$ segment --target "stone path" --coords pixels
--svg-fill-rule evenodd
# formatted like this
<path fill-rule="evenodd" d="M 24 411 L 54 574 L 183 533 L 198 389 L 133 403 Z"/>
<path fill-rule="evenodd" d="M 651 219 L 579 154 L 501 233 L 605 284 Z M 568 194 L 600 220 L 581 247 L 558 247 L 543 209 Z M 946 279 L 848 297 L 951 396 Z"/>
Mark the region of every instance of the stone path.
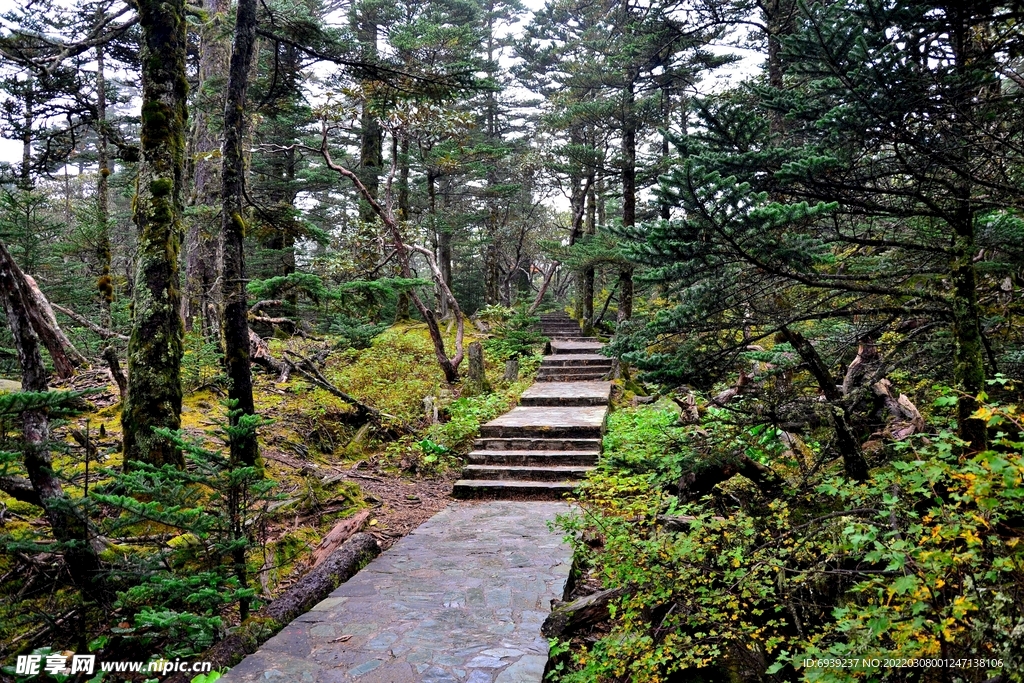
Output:
<path fill-rule="evenodd" d="M 464 498 L 549 498 L 559 499 L 574 488 L 594 467 L 598 459 L 611 390 L 611 383 L 603 380 L 612 371 L 612 360 L 598 353 L 604 344 L 581 336 L 579 325 L 562 313 L 541 317 L 542 330 L 550 339 L 550 353 L 544 357 L 535 384 L 522 394 L 519 407 L 482 426 L 461 478 L 454 486 L 453 496 Z"/>
<path fill-rule="evenodd" d="M 562 533 L 547 529 L 547 522 L 569 509 L 566 503 L 494 501 L 479 504 L 457 503 L 434 516 L 378 558 L 220 679 L 224 683 L 267 681 L 315 683 L 540 683 L 547 660 L 548 644 L 539 628 L 550 610 L 550 599 L 562 598 L 571 563 L 571 548 L 562 542 Z"/>
<path fill-rule="evenodd" d="M 553 599 L 562 599 L 571 564 L 571 550 L 558 531 L 548 530 L 548 523 L 570 506 L 561 502 L 494 500 L 483 503 L 459 503 L 449 506 L 402 539 L 303 616 L 298 618 L 222 678 L 223 683 L 270 681 L 308 683 L 541 683 L 548 656 L 548 642 L 539 632 Z M 457 497 L 522 498 L 561 498 L 597 463 L 612 384 L 601 380 L 611 371 L 611 361 L 598 353 L 603 345 L 581 335 L 578 325 L 563 314 L 542 317 L 542 328 L 552 340 L 536 383 L 522 395 L 519 407 L 484 425 L 453 494 Z"/>

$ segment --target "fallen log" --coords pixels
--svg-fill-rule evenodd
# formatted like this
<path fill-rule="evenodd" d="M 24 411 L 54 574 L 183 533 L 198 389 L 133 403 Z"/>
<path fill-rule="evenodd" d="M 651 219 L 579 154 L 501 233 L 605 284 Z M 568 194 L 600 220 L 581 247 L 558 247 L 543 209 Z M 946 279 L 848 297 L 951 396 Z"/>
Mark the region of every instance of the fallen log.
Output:
<path fill-rule="evenodd" d="M 312 555 L 311 567 L 315 568 L 331 555 L 346 540 L 361 529 L 369 518 L 370 511 L 364 509 L 352 517 L 339 521 L 323 539 Z"/>
<path fill-rule="evenodd" d="M 266 342 L 250 328 L 248 330 L 250 362 L 264 368 L 277 375 L 276 383 L 282 383 L 288 380 L 291 369 L 291 365 L 287 362 L 279 361 L 273 357 Z"/>
<path fill-rule="evenodd" d="M 696 500 L 711 492 L 715 486 L 737 475 L 742 475 L 751 481 L 767 496 L 774 498 L 780 494 L 785 482 L 782 478 L 769 468 L 755 461 L 743 453 L 737 453 L 727 461 L 713 464 L 702 469 L 684 473 L 678 482 L 678 495 L 681 500 Z"/>
<path fill-rule="evenodd" d="M 609 603 L 625 594 L 625 590 L 621 587 L 597 592 L 570 602 L 556 605 L 541 626 L 541 633 L 546 637 L 560 637 L 598 623 L 609 617 Z"/>
<path fill-rule="evenodd" d="M 0 491 L 19 501 L 42 507 L 41 499 L 29 480 L 21 477 L 13 476 L 2 476 L 0 479 Z"/>
<path fill-rule="evenodd" d="M 375 539 L 369 534 L 357 533 L 336 550 L 321 564 L 307 574 L 283 594 L 247 620 L 232 634 L 197 657 L 198 661 L 211 662 L 213 670 L 234 666 L 245 656 L 252 653 L 290 622 L 327 597 L 333 590 L 356 574 L 365 564 L 381 552 Z M 175 673 L 162 683 L 190 683 L 192 673 Z"/>

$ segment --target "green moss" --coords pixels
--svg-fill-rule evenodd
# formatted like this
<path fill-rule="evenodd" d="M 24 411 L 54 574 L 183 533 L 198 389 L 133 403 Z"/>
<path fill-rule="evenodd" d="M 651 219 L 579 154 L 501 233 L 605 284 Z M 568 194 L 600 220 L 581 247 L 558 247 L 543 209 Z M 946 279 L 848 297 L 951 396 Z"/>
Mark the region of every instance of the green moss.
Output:
<path fill-rule="evenodd" d="M 150 182 L 150 192 L 156 197 L 163 197 L 168 195 L 172 192 L 174 184 L 172 179 L 168 178 L 158 178 Z"/>

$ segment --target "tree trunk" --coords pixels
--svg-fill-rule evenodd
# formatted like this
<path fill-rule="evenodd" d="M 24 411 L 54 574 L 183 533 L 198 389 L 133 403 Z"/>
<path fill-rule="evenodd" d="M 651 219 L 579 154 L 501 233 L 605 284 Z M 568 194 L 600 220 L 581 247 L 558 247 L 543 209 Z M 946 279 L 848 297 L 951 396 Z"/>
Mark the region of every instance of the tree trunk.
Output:
<path fill-rule="evenodd" d="M 438 264 L 443 282 L 450 288 L 452 285 L 452 233 L 445 225 L 438 233 Z M 442 318 L 446 318 L 450 312 L 447 298 L 442 295 L 439 299 L 440 303 L 440 314 Z"/>
<path fill-rule="evenodd" d="M 988 442 L 986 421 L 970 417 L 979 408 L 976 396 L 984 390 L 985 384 L 984 351 L 977 294 L 977 276 L 973 257 L 976 252 L 973 216 L 968 213 L 955 227 L 951 269 L 953 288 L 954 381 L 956 388 L 964 392 L 958 403 L 958 418 L 959 436 L 970 444 L 971 449 L 977 451 L 986 450 Z"/>
<path fill-rule="evenodd" d="M 392 145 L 393 155 L 398 159 L 399 171 L 398 212 L 397 219 L 400 223 L 410 221 L 410 206 L 409 183 L 410 166 L 409 157 L 409 141 L 407 137 L 403 137 L 400 146 L 394 140 Z M 396 305 L 395 323 L 409 320 L 411 316 L 410 310 L 411 300 L 407 291 L 400 291 L 397 298 Z M 400 153 L 396 154 L 400 149 Z"/>
<path fill-rule="evenodd" d="M 373 104 L 368 98 L 362 103 L 360 139 L 360 151 L 358 175 L 371 196 L 376 197 L 378 193 L 380 171 L 383 164 L 382 155 L 383 132 L 373 108 Z M 370 63 L 377 59 L 377 42 L 378 28 L 374 10 L 368 2 L 360 6 L 356 29 L 356 36 L 362 52 L 363 59 Z M 359 206 L 360 220 L 366 223 L 373 223 L 377 217 L 371 205 L 364 199 L 360 199 Z"/>
<path fill-rule="evenodd" d="M 581 317 L 583 325 L 583 335 L 592 335 L 595 321 L 594 301 L 595 293 L 595 281 L 596 273 L 595 268 L 591 266 L 584 269 L 581 275 L 581 292 L 582 304 Z M 596 208 L 597 190 L 593 172 L 590 177 L 587 199 L 585 234 L 591 236 L 596 235 L 597 206 Z"/>
<path fill-rule="evenodd" d="M 23 129 L 22 138 L 22 161 L 19 178 L 19 187 L 24 190 L 32 189 L 31 166 L 34 113 L 34 80 L 30 75 L 25 84 L 24 95 Z"/>
<path fill-rule="evenodd" d="M 98 161 L 97 202 L 97 222 L 99 230 L 96 248 L 96 255 L 99 262 L 100 275 L 97 282 L 100 310 L 100 325 L 105 328 L 111 328 L 111 307 L 114 292 L 111 274 L 112 255 L 109 234 L 109 185 L 108 178 L 110 174 L 106 114 L 105 73 L 105 52 L 103 44 L 96 47 L 97 72 L 96 77 L 97 101 L 97 125 L 96 123 Z"/>
<path fill-rule="evenodd" d="M 100 562 L 97 554 L 89 541 L 87 521 L 82 517 L 63 491 L 60 481 L 53 471 L 49 450 L 49 423 L 45 410 L 26 410 L 22 415 L 24 444 L 23 455 L 26 472 L 56 539 L 66 545 L 65 556 L 67 566 L 76 585 L 90 598 L 102 598 L 104 594 L 98 581 Z M 48 392 L 46 372 L 39 346 L 39 341 L 27 313 L 33 306 L 25 297 L 5 247 L 0 244 L 0 294 L 22 371 L 22 390 L 28 392 Z"/>
<path fill-rule="evenodd" d="M 619 323 L 628 320 L 632 317 L 634 292 L 633 271 L 633 267 L 625 267 L 620 269 L 618 282 L 619 296 L 617 319 Z"/>
<path fill-rule="evenodd" d="M 203 336 L 210 336 L 219 326 L 219 321 L 210 319 L 210 310 L 216 310 L 219 304 L 217 280 L 218 236 L 216 230 L 222 222 L 217 213 L 222 190 L 221 175 L 221 141 L 217 131 L 222 127 L 225 87 L 228 74 L 230 54 L 230 35 L 226 28 L 231 5 L 230 0 L 211 0 L 209 5 L 210 19 L 200 30 L 197 106 L 195 107 L 189 143 L 188 166 L 191 187 L 190 206 L 185 247 L 185 289 L 182 306 L 185 328 L 191 331 L 198 320 Z"/>
<path fill-rule="evenodd" d="M 138 252 L 133 300 L 134 318 L 128 349 L 128 389 L 122 412 L 125 466 L 137 460 L 159 465 L 170 463 L 184 467 L 184 458 L 169 440 L 153 432 L 154 428 L 179 429 L 182 394 L 180 375 L 183 329 L 180 305 L 178 260 L 182 237 L 182 210 L 181 195 L 185 148 L 185 128 L 187 120 L 186 27 L 184 0 L 138 0 L 138 14 L 143 36 L 141 51 L 143 97 L 141 136 L 142 155 L 135 204 L 135 220 L 138 227 Z"/>
<path fill-rule="evenodd" d="M 623 166 L 622 171 L 622 187 L 623 195 L 622 218 L 623 227 L 635 226 L 636 219 L 636 115 L 633 110 L 635 105 L 633 87 L 631 82 L 624 90 L 624 106 L 625 118 L 623 126 L 622 143 Z M 628 320 L 632 317 L 633 297 L 633 266 L 625 266 L 620 269 L 619 276 L 620 291 L 617 319 L 619 323 Z"/>
<path fill-rule="evenodd" d="M 222 216 L 220 250 L 221 256 L 220 271 L 224 303 L 221 318 L 226 370 L 229 382 L 228 395 L 235 411 L 231 418 L 231 425 L 237 428 L 240 420 L 255 414 L 249 351 L 248 308 L 246 294 L 246 272 L 243 247 L 245 228 L 243 215 L 244 169 L 245 100 L 256 35 L 256 0 L 238 0 L 234 40 L 230 61 L 228 85 L 224 108 L 224 132 L 222 176 Z M 256 433 L 251 430 L 238 430 L 231 438 L 230 453 L 232 462 L 248 466 L 258 465 Z"/>
<path fill-rule="evenodd" d="M 853 433 L 849 423 L 848 410 L 843 406 L 841 390 L 811 343 L 799 333 L 783 328 L 782 333 L 784 340 L 789 342 L 808 368 L 828 402 L 830 415 L 836 434 L 837 449 L 843 460 L 847 475 L 856 482 L 868 479 L 868 467 L 862 453 L 859 441 Z"/>
<path fill-rule="evenodd" d="M 12 286 L 17 287 L 20 304 L 24 307 L 22 313 L 51 356 L 57 375 L 62 379 L 72 376 L 77 368 L 87 364 L 86 359 L 76 350 L 57 323 L 55 315 L 47 300 L 31 277 L 25 274 L 16 263 L 4 244 L 0 241 L 0 267 L 10 273 Z"/>

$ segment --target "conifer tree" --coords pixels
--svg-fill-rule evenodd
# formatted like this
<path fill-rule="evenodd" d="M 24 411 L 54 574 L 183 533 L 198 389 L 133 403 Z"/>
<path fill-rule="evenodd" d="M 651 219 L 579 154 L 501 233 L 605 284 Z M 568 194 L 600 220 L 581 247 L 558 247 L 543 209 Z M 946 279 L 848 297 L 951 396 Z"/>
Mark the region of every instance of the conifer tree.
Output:
<path fill-rule="evenodd" d="M 1006 56 L 1020 48 L 1017 32 L 1004 30 L 1017 16 L 996 2 L 970 6 L 936 3 L 907 6 L 863 0 L 852 5 L 816 5 L 807 9 L 782 58 L 789 66 L 784 89 L 755 85 L 745 91 L 697 103 L 699 122 L 678 142 L 681 161 L 662 181 L 662 198 L 683 210 L 675 220 L 651 223 L 632 234 L 632 253 L 636 261 L 658 265 L 652 276 L 675 295 L 676 307 L 661 314 L 628 345 L 635 351 L 626 355 L 665 381 L 684 382 L 719 376 L 751 343 L 779 333 L 811 368 L 821 365 L 812 344 L 803 344 L 798 329 L 823 320 L 842 321 L 849 343 L 864 335 L 912 330 L 917 349 L 948 339 L 934 350 L 963 395 L 959 403 L 959 434 L 977 450 L 986 447 L 985 423 L 971 417 L 986 376 L 986 352 L 980 298 L 1012 269 L 1009 249 L 1024 236 L 1014 210 L 1018 204 L 1012 178 L 1022 161 L 1021 90 L 1006 74 L 1015 73 Z M 836 379 L 819 371 L 820 389 L 832 402 Z M 683 334 L 682 339 L 647 355 L 638 349 Z M 773 113 L 786 122 L 785 135 L 771 135 Z M 890 364 L 915 346 L 900 345 Z"/>

